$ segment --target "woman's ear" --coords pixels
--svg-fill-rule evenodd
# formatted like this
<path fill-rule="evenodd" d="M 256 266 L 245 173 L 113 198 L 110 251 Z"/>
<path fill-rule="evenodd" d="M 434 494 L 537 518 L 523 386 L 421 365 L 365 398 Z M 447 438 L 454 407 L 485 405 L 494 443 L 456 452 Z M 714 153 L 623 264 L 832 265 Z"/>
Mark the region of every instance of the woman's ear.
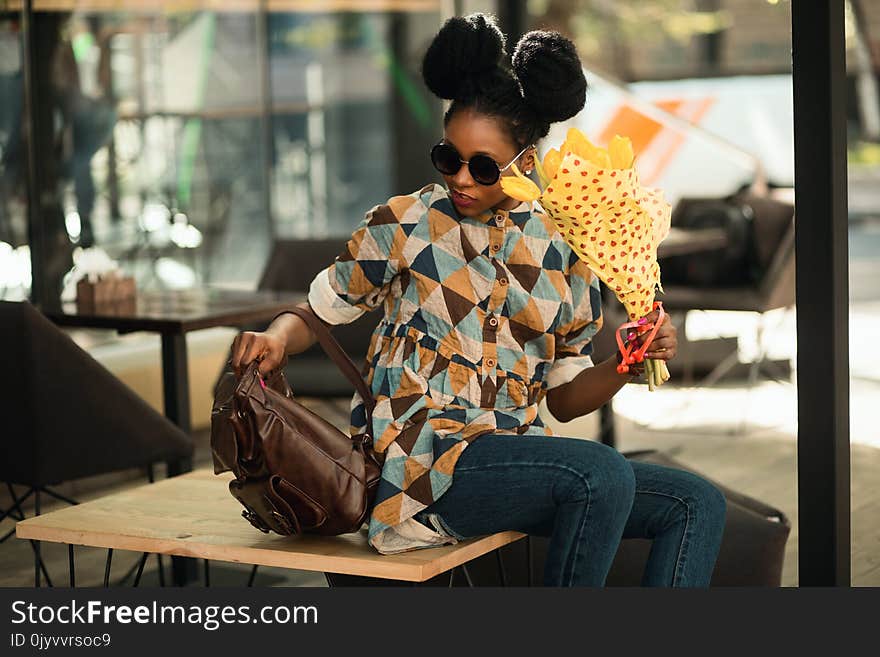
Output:
<path fill-rule="evenodd" d="M 533 147 L 527 151 L 523 155 L 522 160 L 522 165 L 521 170 L 525 173 L 530 173 L 534 169 L 535 165 L 535 160 L 537 149 Z"/>

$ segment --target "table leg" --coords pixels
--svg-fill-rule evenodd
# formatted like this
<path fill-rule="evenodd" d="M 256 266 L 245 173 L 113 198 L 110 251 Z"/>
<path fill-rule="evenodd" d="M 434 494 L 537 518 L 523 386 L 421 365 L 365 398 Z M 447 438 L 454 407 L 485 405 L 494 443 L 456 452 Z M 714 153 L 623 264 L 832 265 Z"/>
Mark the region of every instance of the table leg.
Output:
<path fill-rule="evenodd" d="M 191 433 L 188 366 L 186 339 L 185 334 L 162 334 L 162 363 L 164 407 L 166 417 L 188 434 Z M 168 463 L 168 476 L 175 476 L 192 470 L 191 458 Z"/>
<path fill-rule="evenodd" d="M 185 334 L 166 334 L 162 333 L 162 362 L 164 407 L 166 417 L 188 434 L 191 434 L 188 365 L 186 339 Z M 196 579 L 196 560 L 189 558 L 172 556 L 172 578 L 175 585 L 182 586 Z M 169 461 L 167 465 L 169 478 L 193 470 L 191 457 L 176 461 Z"/>

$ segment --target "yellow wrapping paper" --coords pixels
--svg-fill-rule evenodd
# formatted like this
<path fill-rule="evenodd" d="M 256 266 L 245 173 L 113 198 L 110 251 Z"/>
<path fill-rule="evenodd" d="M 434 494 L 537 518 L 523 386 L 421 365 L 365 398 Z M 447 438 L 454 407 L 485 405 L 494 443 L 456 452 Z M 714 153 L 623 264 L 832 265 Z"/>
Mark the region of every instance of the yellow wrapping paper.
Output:
<path fill-rule="evenodd" d="M 501 183 L 505 193 L 520 200 L 538 200 L 571 247 L 620 300 L 633 322 L 652 311 L 655 289 L 660 287 L 660 270 L 657 260 L 657 247 L 670 231 L 671 207 L 660 190 L 641 186 L 637 172 L 633 167 L 633 154 L 630 140 L 617 135 L 606 150 L 591 144 L 581 132 L 572 127 L 559 151 L 552 149 L 538 165 L 538 173 L 545 187 L 543 191 L 514 167 L 515 176 L 502 177 Z"/>

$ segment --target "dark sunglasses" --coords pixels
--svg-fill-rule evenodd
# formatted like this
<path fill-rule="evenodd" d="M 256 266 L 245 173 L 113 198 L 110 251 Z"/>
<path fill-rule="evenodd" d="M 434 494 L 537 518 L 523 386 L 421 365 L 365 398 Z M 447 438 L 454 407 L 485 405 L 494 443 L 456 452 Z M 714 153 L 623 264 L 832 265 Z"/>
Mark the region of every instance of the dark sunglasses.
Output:
<path fill-rule="evenodd" d="M 522 150 L 505 166 L 501 167 L 489 155 L 479 154 L 475 155 L 469 160 L 463 160 L 457 150 L 450 144 L 440 142 L 431 149 L 431 160 L 435 168 L 442 174 L 451 176 L 457 174 L 463 164 L 467 164 L 471 177 L 479 184 L 489 186 L 493 185 L 499 180 L 501 173 L 507 169 L 524 153 L 532 146 L 527 146 Z"/>

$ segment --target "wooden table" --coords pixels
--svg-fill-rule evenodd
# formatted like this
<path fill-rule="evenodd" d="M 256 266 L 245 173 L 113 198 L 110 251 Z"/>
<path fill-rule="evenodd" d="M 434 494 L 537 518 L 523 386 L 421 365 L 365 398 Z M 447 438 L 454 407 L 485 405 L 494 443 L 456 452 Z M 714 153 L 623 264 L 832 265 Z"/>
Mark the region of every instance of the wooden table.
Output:
<path fill-rule="evenodd" d="M 228 491 L 229 472 L 218 476 L 208 469 L 200 469 L 185 475 L 138 487 L 21 521 L 15 526 L 18 538 L 69 544 L 71 577 L 74 583 L 73 545 L 193 557 L 203 559 L 414 582 L 421 582 L 465 564 L 475 558 L 523 538 L 524 534 L 511 531 L 461 542 L 457 544 L 390 555 L 381 555 L 367 545 L 366 531 L 331 537 L 309 535 L 290 537 L 262 533 L 240 517 L 241 506 Z"/>

